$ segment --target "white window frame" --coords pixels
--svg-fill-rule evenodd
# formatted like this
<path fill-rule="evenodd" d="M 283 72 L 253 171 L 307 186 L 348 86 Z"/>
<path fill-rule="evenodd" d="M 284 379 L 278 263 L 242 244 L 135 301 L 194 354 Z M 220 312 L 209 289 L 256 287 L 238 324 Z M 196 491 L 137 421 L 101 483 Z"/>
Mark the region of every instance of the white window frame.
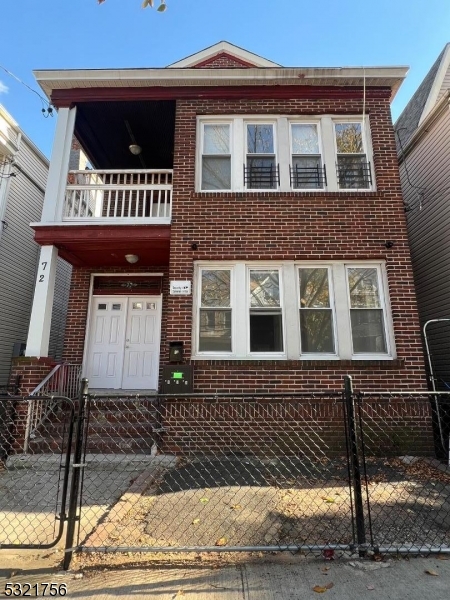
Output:
<path fill-rule="evenodd" d="M 286 354 L 286 336 L 285 319 L 283 305 L 284 301 L 283 294 L 283 271 L 282 266 L 275 264 L 271 265 L 263 264 L 246 264 L 246 282 L 247 300 L 246 304 L 247 308 L 246 338 L 247 348 L 246 354 L 251 357 L 257 359 L 263 359 L 268 357 L 273 358 L 285 358 Z M 283 350 L 279 352 L 251 352 L 250 347 L 250 313 L 252 309 L 251 305 L 250 284 L 250 271 L 267 271 L 269 270 L 274 271 L 278 271 L 279 280 L 280 308 L 282 323 L 282 342 Z"/>
<path fill-rule="evenodd" d="M 276 171 L 276 186 L 273 188 L 250 188 L 243 184 L 244 191 L 255 192 L 265 192 L 263 191 L 275 192 L 279 190 L 280 186 L 278 182 L 278 146 L 277 139 L 278 141 L 277 128 L 277 120 L 272 117 L 268 118 L 261 117 L 261 118 L 250 119 L 246 118 L 243 119 L 243 123 L 244 129 L 243 128 L 244 144 L 243 149 L 244 153 L 242 166 L 247 168 L 247 159 L 253 155 L 248 152 L 248 140 L 247 125 L 271 125 L 273 128 L 273 147 L 274 151 L 273 154 L 267 154 L 267 156 L 274 156 L 274 164 Z M 255 153 L 254 156 L 260 158 L 264 157 L 264 154 L 259 154 Z"/>
<path fill-rule="evenodd" d="M 336 173 L 337 172 L 338 164 L 338 158 L 337 143 L 335 131 L 335 124 L 346 124 L 355 123 L 361 125 L 361 136 L 364 153 L 366 157 L 366 162 L 369 163 L 371 171 L 371 181 L 369 186 L 365 188 L 341 188 L 339 185 L 337 173 L 336 174 L 336 179 L 337 191 L 342 192 L 358 193 L 374 191 L 375 187 L 375 176 L 373 162 L 373 154 L 369 123 L 367 116 L 364 118 L 360 115 L 358 118 L 354 117 L 339 117 L 335 116 L 332 120 L 335 162 L 333 166 Z"/>
<path fill-rule="evenodd" d="M 325 263 L 304 263 L 300 264 L 296 263 L 296 282 L 298 314 L 299 340 L 299 353 L 301 358 L 308 359 L 315 359 L 320 360 L 335 359 L 339 359 L 339 341 L 337 329 L 337 321 L 335 299 L 335 294 L 333 276 L 333 270 L 332 265 Z M 329 299 L 332 318 L 332 328 L 335 352 L 329 353 L 302 352 L 302 345 L 300 327 L 301 323 L 300 318 L 300 312 L 302 309 L 300 308 L 301 296 L 299 272 L 302 269 L 313 269 L 316 268 L 326 269 L 328 273 Z"/>
<path fill-rule="evenodd" d="M 340 116 L 336 115 L 304 116 L 296 115 L 207 115 L 197 116 L 197 139 L 195 188 L 197 192 L 206 193 L 229 193 L 244 192 L 248 194 L 257 194 L 263 192 L 305 192 L 313 194 L 320 192 L 339 192 L 343 194 L 366 193 L 376 190 L 375 170 L 373 166 L 373 153 L 369 117 L 363 118 L 361 114 Z M 313 124 L 318 125 L 319 145 L 321 152 L 322 165 L 326 166 L 327 184 L 325 188 L 315 189 L 291 188 L 289 173 L 289 169 L 292 162 L 292 139 L 291 124 Z M 274 130 L 274 142 L 275 162 L 279 169 L 280 183 L 276 189 L 247 189 L 244 184 L 243 166 L 246 165 L 247 152 L 246 139 L 246 124 L 273 124 Z M 340 188 L 337 179 L 337 148 L 334 127 L 335 123 L 361 123 L 363 135 L 363 144 L 367 160 L 371 166 L 371 174 L 372 184 L 367 188 Z M 203 134 L 205 124 L 230 125 L 231 179 L 231 189 L 221 190 L 201 190 L 202 176 Z"/>
<path fill-rule="evenodd" d="M 199 168 L 200 172 L 199 186 L 201 191 L 206 193 L 223 192 L 231 192 L 233 189 L 233 149 L 233 121 L 229 120 L 216 120 L 209 122 L 207 121 L 201 122 L 200 149 Z M 204 153 L 205 125 L 228 126 L 229 128 L 230 174 L 230 188 L 206 190 L 202 190 L 203 161 Z M 228 157 L 228 155 L 222 154 L 224 155 L 218 154 L 217 156 Z"/>
<path fill-rule="evenodd" d="M 313 192 L 324 191 L 328 188 L 325 183 L 328 173 L 326 170 L 326 165 L 324 157 L 321 127 L 321 121 L 312 119 L 306 120 L 291 120 L 289 122 L 289 150 L 290 154 L 289 158 L 290 162 L 289 165 L 292 169 L 294 156 L 293 147 L 293 137 L 292 128 L 296 125 L 313 125 L 317 127 L 319 153 L 322 167 L 322 171 L 325 168 L 324 186 L 320 188 L 295 188 L 292 186 L 292 191 L 305 192 L 309 191 Z M 307 157 L 309 154 L 301 154 L 303 155 L 296 154 L 295 156 Z"/>
<path fill-rule="evenodd" d="M 367 361 L 368 357 L 373 357 L 373 353 L 357 353 L 353 351 L 353 337 L 351 329 L 351 310 L 350 292 L 348 282 L 348 270 L 354 268 L 375 269 L 377 273 L 377 278 L 379 286 L 379 293 L 380 309 L 375 310 L 382 310 L 383 318 L 383 328 L 386 344 L 386 354 L 391 355 L 392 337 L 391 333 L 392 325 L 389 321 L 389 316 L 391 315 L 390 306 L 388 312 L 387 308 L 388 304 L 385 292 L 386 286 L 384 279 L 384 272 L 382 272 L 380 264 L 370 264 L 366 263 L 362 264 L 354 263 L 345 264 L 345 273 L 347 293 L 349 327 L 350 337 L 350 341 L 352 349 L 352 357 L 355 359 L 363 359 Z M 385 356 L 384 352 L 376 355 L 379 356 Z M 360 309 L 364 310 L 368 309 Z"/>
<path fill-rule="evenodd" d="M 198 261 L 194 265 L 192 348 L 192 359 L 269 360 L 351 360 L 383 360 L 388 361 L 396 358 L 393 323 L 388 291 L 387 273 L 384 261 L 323 261 L 285 261 L 279 262 L 261 261 Z M 353 353 L 350 313 L 350 302 L 347 275 L 348 268 L 376 268 L 378 276 L 380 300 L 383 315 L 387 353 Z M 299 268 L 327 268 L 329 273 L 330 307 L 332 311 L 335 353 L 301 353 Z M 280 303 L 282 315 L 283 352 L 257 353 L 250 353 L 250 270 L 275 270 L 279 270 L 280 292 Z M 230 293 L 232 352 L 198 352 L 199 336 L 201 285 L 201 272 L 203 270 L 230 270 Z"/>

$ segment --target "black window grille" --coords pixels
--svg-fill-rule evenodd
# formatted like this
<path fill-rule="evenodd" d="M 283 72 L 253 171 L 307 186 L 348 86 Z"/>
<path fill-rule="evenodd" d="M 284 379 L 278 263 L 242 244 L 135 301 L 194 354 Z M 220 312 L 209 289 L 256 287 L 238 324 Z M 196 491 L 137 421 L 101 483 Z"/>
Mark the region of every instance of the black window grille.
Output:
<path fill-rule="evenodd" d="M 275 189 L 280 185 L 279 165 L 256 165 L 251 163 L 248 165 L 244 165 L 244 183 L 247 189 Z"/>
<path fill-rule="evenodd" d="M 290 166 L 290 184 L 292 189 L 322 189 L 327 186 L 326 169 L 325 165 L 321 166 L 319 164 L 312 166 L 301 166 L 297 164 Z"/>
<path fill-rule="evenodd" d="M 359 157 L 339 156 L 336 168 L 339 188 L 344 189 L 367 189 L 371 187 L 372 183 L 371 166 L 369 162 L 363 160 Z"/>

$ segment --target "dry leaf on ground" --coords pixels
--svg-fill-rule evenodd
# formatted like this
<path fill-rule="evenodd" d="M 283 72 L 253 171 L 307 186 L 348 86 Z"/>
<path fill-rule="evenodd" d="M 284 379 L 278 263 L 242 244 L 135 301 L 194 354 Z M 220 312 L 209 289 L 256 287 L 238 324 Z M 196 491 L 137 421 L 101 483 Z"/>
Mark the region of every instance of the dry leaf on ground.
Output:
<path fill-rule="evenodd" d="M 323 593 L 334 587 L 334 584 L 331 582 L 328 583 L 322 586 L 318 585 L 315 586 L 311 589 L 317 593 Z"/>
<path fill-rule="evenodd" d="M 438 573 L 432 569 L 428 569 L 424 571 L 426 572 L 425 573 L 430 575 L 433 576 L 439 576 L 439 573 Z"/>
<path fill-rule="evenodd" d="M 228 541 L 227 538 L 223 537 L 222 537 L 215 542 L 215 546 L 224 546 L 226 545 Z"/>

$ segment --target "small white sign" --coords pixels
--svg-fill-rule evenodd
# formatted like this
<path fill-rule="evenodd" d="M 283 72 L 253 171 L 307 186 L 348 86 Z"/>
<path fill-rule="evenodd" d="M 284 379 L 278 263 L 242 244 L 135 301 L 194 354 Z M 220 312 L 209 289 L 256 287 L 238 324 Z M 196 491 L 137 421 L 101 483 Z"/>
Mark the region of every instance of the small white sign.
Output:
<path fill-rule="evenodd" d="M 190 295 L 191 293 L 191 281 L 171 281 L 170 284 L 170 295 Z"/>

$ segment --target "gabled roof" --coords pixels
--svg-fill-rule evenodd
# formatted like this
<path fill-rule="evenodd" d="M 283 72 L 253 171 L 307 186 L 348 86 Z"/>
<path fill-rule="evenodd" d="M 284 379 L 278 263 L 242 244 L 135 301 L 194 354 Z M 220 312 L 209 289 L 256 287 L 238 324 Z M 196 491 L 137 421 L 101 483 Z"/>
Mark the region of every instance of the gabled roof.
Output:
<path fill-rule="evenodd" d="M 450 42 L 444 48 L 416 91 L 395 123 L 395 128 L 400 141 L 397 140 L 397 148 L 399 152 L 406 147 L 409 141 L 421 124 L 431 112 L 447 89 L 447 91 L 450 87 L 450 79 L 449 75 L 450 69 Z"/>
<path fill-rule="evenodd" d="M 235 63 L 237 68 L 248 67 L 278 67 L 281 65 L 263 58 L 253 53 L 232 44 L 226 41 L 221 41 L 181 60 L 167 66 L 170 68 L 191 68 L 213 66 L 215 61 L 219 58 L 228 58 L 231 63 Z"/>

